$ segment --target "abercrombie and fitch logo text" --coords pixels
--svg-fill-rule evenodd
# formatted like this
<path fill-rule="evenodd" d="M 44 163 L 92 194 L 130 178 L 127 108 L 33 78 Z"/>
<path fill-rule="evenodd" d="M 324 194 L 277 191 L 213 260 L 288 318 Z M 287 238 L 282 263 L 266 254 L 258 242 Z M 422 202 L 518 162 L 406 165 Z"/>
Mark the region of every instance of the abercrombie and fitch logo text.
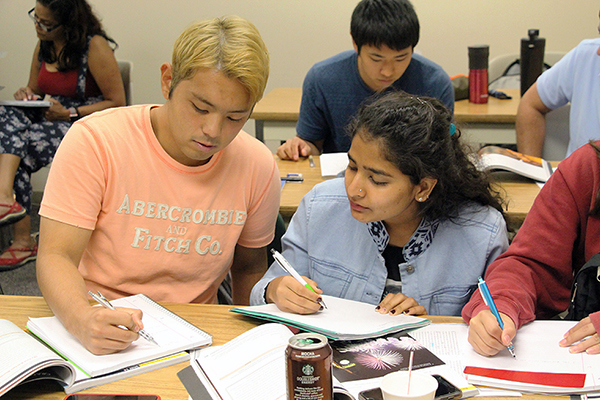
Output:
<path fill-rule="evenodd" d="M 146 218 L 167 220 L 173 222 L 163 235 L 151 234 L 150 230 L 142 227 L 135 227 L 135 232 L 131 247 L 140 248 L 145 250 L 162 251 L 188 254 L 192 245 L 192 239 L 187 239 L 183 237 L 188 231 L 186 225 L 190 224 L 203 225 L 244 225 L 246 220 L 246 212 L 237 210 L 206 210 L 186 208 L 164 204 L 134 200 L 130 202 L 127 193 L 116 213 Z M 194 251 L 201 255 L 217 255 L 221 253 L 221 243 L 210 235 L 203 235 L 195 239 L 193 246 Z"/>

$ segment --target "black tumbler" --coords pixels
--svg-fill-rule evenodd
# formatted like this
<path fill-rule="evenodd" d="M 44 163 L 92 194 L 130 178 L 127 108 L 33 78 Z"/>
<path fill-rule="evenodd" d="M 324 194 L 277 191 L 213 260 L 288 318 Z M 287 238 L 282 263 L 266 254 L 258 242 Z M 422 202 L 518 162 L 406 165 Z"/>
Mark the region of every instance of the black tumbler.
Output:
<path fill-rule="evenodd" d="M 489 49 L 489 45 L 468 46 L 469 62 L 469 101 L 473 103 L 487 103 L 488 99 L 488 69 Z"/>
<path fill-rule="evenodd" d="M 545 38 L 539 38 L 539 29 L 529 29 L 528 34 L 529 38 L 523 38 L 521 41 L 521 97 L 536 80 L 542 72 L 544 59 L 545 47 Z"/>

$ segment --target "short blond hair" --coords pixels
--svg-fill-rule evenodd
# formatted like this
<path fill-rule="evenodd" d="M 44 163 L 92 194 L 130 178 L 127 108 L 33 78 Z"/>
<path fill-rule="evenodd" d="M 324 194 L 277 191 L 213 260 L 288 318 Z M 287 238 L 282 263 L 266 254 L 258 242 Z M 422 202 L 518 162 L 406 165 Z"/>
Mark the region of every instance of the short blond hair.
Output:
<path fill-rule="evenodd" d="M 222 71 L 229 78 L 237 79 L 248 91 L 253 105 L 262 98 L 266 85 L 269 73 L 269 56 L 268 51 L 256 27 L 246 19 L 236 16 L 228 16 L 197 22 L 188 27 L 175 42 L 172 58 L 172 74 L 171 93 L 182 80 L 192 79 L 200 68 Z"/>

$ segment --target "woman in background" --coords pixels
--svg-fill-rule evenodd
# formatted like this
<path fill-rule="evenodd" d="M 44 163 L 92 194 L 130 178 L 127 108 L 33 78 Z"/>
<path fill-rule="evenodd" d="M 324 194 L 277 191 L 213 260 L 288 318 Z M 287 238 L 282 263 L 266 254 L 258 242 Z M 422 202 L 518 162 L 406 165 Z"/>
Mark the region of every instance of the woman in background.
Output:
<path fill-rule="evenodd" d="M 34 51 L 28 84 L 14 94 L 15 100 L 30 100 L 48 98 L 52 104 L 49 108 L 0 107 L 0 226 L 14 225 L 14 239 L 11 245 L 0 257 L 0 270 L 19 267 L 36 258 L 37 248 L 35 238 L 31 236 L 31 221 L 30 217 L 32 188 L 30 181 L 31 174 L 50 163 L 61 140 L 73 121 L 97 111 L 112 107 L 125 105 L 125 92 L 117 63 L 111 45 L 117 45 L 105 32 L 86 0 L 38 0 L 28 14 L 33 21 L 39 41 Z"/>
<path fill-rule="evenodd" d="M 306 314 L 319 311 L 319 293 L 370 303 L 381 313 L 401 314 L 459 315 L 488 265 L 508 247 L 507 230 L 498 193 L 492 191 L 486 175 L 478 170 L 470 160 L 461 143 L 460 134 L 452 122 L 452 114 L 439 100 L 394 92 L 385 95 L 361 107 L 350 129 L 352 140 L 348 154 L 349 162 L 344 179 L 335 179 L 319 184 L 303 198 L 282 240 L 283 255 L 313 287 L 320 287 L 315 294 L 274 264 L 254 287 L 251 296 L 251 304 L 274 303 L 284 311 Z"/>

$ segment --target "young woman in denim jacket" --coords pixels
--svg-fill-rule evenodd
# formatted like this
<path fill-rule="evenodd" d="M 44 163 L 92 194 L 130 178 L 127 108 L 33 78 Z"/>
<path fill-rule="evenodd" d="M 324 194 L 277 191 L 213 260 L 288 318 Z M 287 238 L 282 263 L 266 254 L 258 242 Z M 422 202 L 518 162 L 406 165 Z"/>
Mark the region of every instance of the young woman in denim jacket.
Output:
<path fill-rule="evenodd" d="M 318 312 L 320 293 L 374 304 L 379 313 L 401 314 L 459 315 L 489 264 L 508 247 L 506 226 L 498 193 L 493 191 L 484 173 L 477 170 L 461 144 L 460 133 L 452 122 L 452 115 L 438 100 L 393 92 L 362 106 L 350 127 L 352 141 L 345 178 L 334 179 L 318 185 L 304 197 L 282 240 L 284 256 L 317 292 L 312 292 L 285 273 L 275 262 L 252 290 L 251 304 L 275 303 L 281 310 L 305 314 Z"/>

